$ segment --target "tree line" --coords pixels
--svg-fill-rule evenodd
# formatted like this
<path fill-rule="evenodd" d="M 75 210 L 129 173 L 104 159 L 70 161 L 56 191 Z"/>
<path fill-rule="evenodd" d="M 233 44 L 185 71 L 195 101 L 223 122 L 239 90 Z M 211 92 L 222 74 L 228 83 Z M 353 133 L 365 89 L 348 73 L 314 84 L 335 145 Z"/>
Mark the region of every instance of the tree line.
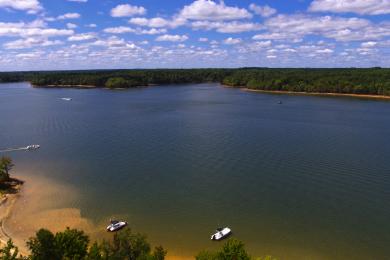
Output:
<path fill-rule="evenodd" d="M 28 81 L 35 86 L 46 87 L 59 86 L 63 87 L 86 86 L 117 88 L 128 88 L 153 85 L 197 83 L 215 82 L 234 87 L 242 87 L 259 90 L 276 91 L 331 93 L 385 95 L 390 95 L 390 68 L 337 68 L 331 69 L 323 68 L 319 69 L 305 68 L 249 68 L 227 69 L 156 69 L 122 70 L 98 70 L 76 71 L 52 71 L 30 72 L 6 72 L 0 73 L 0 82 L 15 82 Z"/>

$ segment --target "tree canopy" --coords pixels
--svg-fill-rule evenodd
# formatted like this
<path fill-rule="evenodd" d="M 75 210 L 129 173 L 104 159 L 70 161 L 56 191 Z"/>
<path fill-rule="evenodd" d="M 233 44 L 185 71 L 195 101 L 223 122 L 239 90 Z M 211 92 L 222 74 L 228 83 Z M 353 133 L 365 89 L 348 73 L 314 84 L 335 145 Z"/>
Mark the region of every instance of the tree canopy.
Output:
<path fill-rule="evenodd" d="M 17 72 L 6 72 L 0 73 L 0 82 L 11 82 L 30 81 L 34 86 L 47 87 L 72 87 L 89 86 L 115 88 L 128 88 L 151 85 L 198 83 L 214 82 L 236 87 L 243 87 L 253 89 L 272 91 L 312 92 L 325 93 L 345 93 L 379 95 L 390 95 L 390 68 L 322 68 L 318 69 L 300 68 L 266 68 L 208 69 L 162 69 L 106 70 L 66 71 Z"/>
<path fill-rule="evenodd" d="M 3 156 L 3 157 L 0 158 L 0 183 L 7 181 L 11 178 L 10 177 L 9 173 L 13 166 L 14 166 L 11 158 Z"/>

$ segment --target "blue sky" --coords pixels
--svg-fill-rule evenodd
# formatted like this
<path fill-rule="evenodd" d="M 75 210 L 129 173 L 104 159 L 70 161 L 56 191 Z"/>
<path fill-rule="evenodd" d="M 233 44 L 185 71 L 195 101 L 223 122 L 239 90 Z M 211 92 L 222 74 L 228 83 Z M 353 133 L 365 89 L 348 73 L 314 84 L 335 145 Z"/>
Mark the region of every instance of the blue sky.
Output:
<path fill-rule="evenodd" d="M 390 0 L 224 0 L 180 0 L 174 1 L 138 0 L 0 0 L 0 71 L 33 70 L 101 69 L 116 68 L 172 68 L 260 66 L 265 67 L 355 67 L 390 66 Z"/>

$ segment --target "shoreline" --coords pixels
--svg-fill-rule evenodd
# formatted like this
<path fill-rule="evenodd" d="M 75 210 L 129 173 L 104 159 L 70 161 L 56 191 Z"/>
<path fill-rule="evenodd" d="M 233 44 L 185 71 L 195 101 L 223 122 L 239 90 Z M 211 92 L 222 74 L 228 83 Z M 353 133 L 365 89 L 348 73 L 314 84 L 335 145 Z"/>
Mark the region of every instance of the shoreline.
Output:
<path fill-rule="evenodd" d="M 338 93 L 331 93 L 309 92 L 302 92 L 286 91 L 274 90 L 276 91 L 270 90 L 261 90 L 237 87 L 237 88 L 243 90 L 241 91 L 254 92 L 270 94 L 281 94 L 294 95 L 313 96 L 334 97 L 348 97 L 355 98 L 368 99 L 383 100 L 390 101 L 390 96 L 380 95 L 360 94 Z M 235 88 L 235 87 L 223 85 L 224 86 L 230 88 Z"/>
<path fill-rule="evenodd" d="M 8 220 L 13 210 L 15 204 L 21 196 L 21 192 L 24 182 L 18 179 L 12 179 L 18 183 L 12 187 L 16 191 L 13 193 L 8 193 L 1 195 L 0 200 L 0 247 L 2 247 L 6 245 L 9 239 L 13 239 L 12 240 L 16 246 L 15 240 L 7 233 L 5 224 L 6 220 Z M 23 247 L 19 247 L 19 254 L 25 254 L 24 250 L 23 252 Z"/>

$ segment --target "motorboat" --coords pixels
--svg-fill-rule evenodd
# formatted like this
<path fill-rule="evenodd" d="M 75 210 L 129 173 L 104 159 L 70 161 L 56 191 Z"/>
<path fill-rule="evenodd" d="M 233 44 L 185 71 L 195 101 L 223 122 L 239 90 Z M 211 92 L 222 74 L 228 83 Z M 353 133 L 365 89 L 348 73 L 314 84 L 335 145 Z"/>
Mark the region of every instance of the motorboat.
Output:
<path fill-rule="evenodd" d="M 73 98 L 64 97 L 60 99 L 63 99 L 61 100 L 67 101 L 71 101 L 72 99 Z"/>
<path fill-rule="evenodd" d="M 223 239 L 229 236 L 232 232 L 230 228 L 227 227 L 223 228 L 219 228 L 215 231 L 218 231 L 211 236 L 211 240 L 215 240 L 218 241 Z"/>
<path fill-rule="evenodd" d="M 39 147 L 41 146 L 36 144 L 34 145 L 30 145 L 26 147 L 26 150 L 33 150 L 41 148 Z"/>
<path fill-rule="evenodd" d="M 110 223 L 111 224 L 107 226 L 107 231 L 112 232 L 118 231 L 119 230 L 123 228 L 129 224 L 125 221 L 123 221 L 111 220 Z"/>

